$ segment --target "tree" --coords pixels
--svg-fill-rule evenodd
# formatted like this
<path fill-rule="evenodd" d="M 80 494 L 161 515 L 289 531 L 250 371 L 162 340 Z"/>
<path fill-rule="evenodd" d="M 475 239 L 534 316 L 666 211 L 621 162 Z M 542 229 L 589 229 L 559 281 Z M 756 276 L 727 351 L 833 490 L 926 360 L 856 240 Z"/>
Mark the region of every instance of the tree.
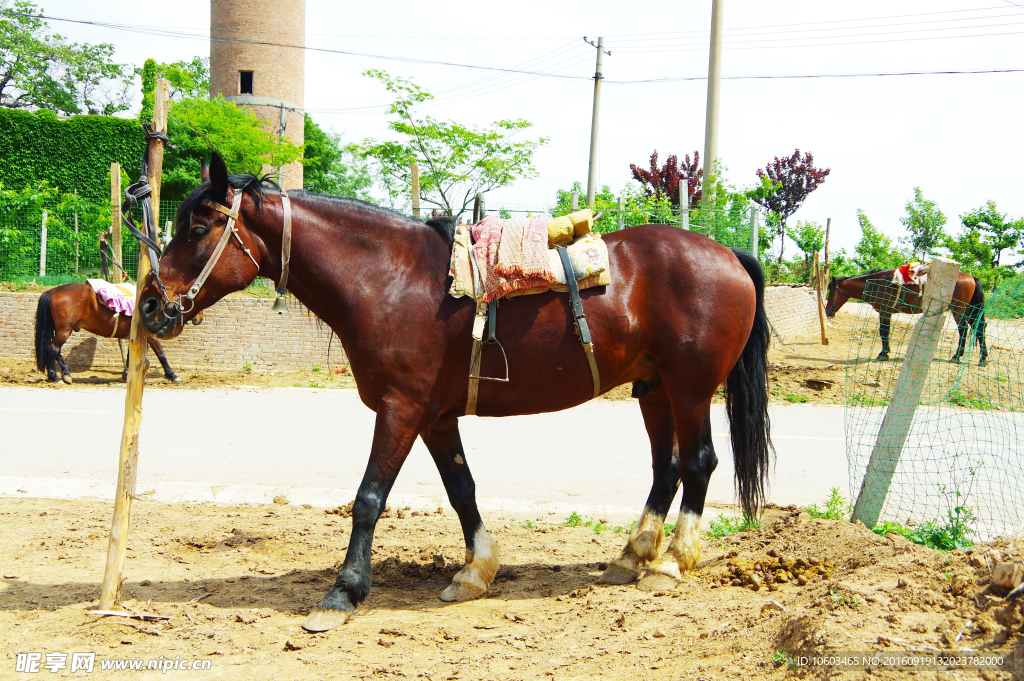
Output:
<path fill-rule="evenodd" d="M 862 236 L 856 247 L 852 263 L 858 271 L 893 269 L 900 267 L 907 259 L 905 254 L 894 247 L 891 239 L 872 225 L 863 210 L 857 209 L 857 216 L 858 222 L 862 232 Z"/>
<path fill-rule="evenodd" d="M 521 119 L 498 120 L 488 128 L 467 127 L 453 121 L 440 121 L 429 116 L 416 117 L 414 107 L 434 97 L 408 79 L 393 76 L 381 70 L 369 70 L 363 73 L 380 81 L 396 98 L 389 108 L 389 114 L 397 117 L 388 124 L 401 140 L 381 142 L 367 138 L 360 148 L 360 153 L 376 162 L 382 186 L 392 200 L 408 197 L 411 185 L 411 163 L 419 163 L 421 202 L 438 208 L 445 214 L 458 217 L 470 206 L 476 194 L 512 184 L 517 179 L 534 177 L 538 174 L 532 164 L 533 151 L 548 142 L 546 138 L 516 142 L 510 139 L 533 124 Z"/>
<path fill-rule="evenodd" d="M 323 131 L 312 119 L 309 114 L 305 114 L 304 133 L 304 188 L 313 192 L 368 200 L 370 198 L 366 190 L 373 182 L 366 164 L 358 154 L 356 144 L 341 145 L 341 134 Z"/>
<path fill-rule="evenodd" d="M 825 231 L 818 223 L 798 221 L 796 228 L 787 228 L 787 235 L 792 239 L 804 255 L 804 268 L 808 282 L 810 283 L 813 256 L 824 248 Z"/>
<path fill-rule="evenodd" d="M 987 289 L 995 288 L 1002 281 L 1014 274 L 1016 265 L 1003 264 L 1002 259 L 1004 252 L 1010 249 L 1024 250 L 1024 244 L 1020 243 L 1024 235 L 1024 218 L 1009 220 L 1006 214 L 999 212 L 995 203 L 989 200 L 984 206 L 960 216 L 963 229 L 957 237 L 944 236 L 942 245 L 950 251 L 951 257 L 961 263 L 963 270 L 977 277 Z"/>
<path fill-rule="evenodd" d="M 182 197 L 200 182 L 200 160 L 209 158 L 211 151 L 216 150 L 221 154 L 231 171 L 259 174 L 265 164 L 275 167 L 302 159 L 304 149 L 285 138 L 281 138 L 247 107 L 240 107 L 218 95 L 214 100 L 203 97 L 190 97 L 171 102 L 168 121 L 169 136 L 177 149 L 166 149 L 162 183 L 162 195 L 169 199 Z"/>
<path fill-rule="evenodd" d="M 184 99 L 207 99 L 210 88 L 210 59 L 198 56 L 188 61 L 182 60 L 170 63 L 158 63 L 152 59 L 147 59 L 143 66 L 133 72 L 141 78 L 143 99 L 139 119 L 145 121 L 152 120 L 155 86 L 158 78 L 166 78 L 171 85 L 170 98 L 173 101 Z"/>
<path fill-rule="evenodd" d="M 667 197 L 673 207 L 681 206 L 680 185 L 684 186 L 687 192 L 688 208 L 696 208 L 700 206 L 702 194 L 701 185 L 704 170 L 699 168 L 699 152 L 695 150 L 692 163 L 688 154 L 684 158 L 682 165 L 675 154 L 669 155 L 662 167 L 658 168 L 658 153 L 655 149 L 650 158 L 650 170 L 644 170 L 634 164 L 629 164 L 634 178 L 643 188 L 646 196 L 657 198 Z"/>
<path fill-rule="evenodd" d="M 919 254 L 921 261 L 938 246 L 942 244 L 945 234 L 943 227 L 946 222 L 946 217 L 937 207 L 934 201 L 925 199 L 920 188 L 914 187 L 914 201 L 908 201 L 905 206 L 906 216 L 900 218 L 900 222 L 910 231 L 910 238 L 900 238 L 901 242 L 911 247 L 915 254 Z"/>
<path fill-rule="evenodd" d="M 129 108 L 130 73 L 126 67 L 112 61 L 114 46 L 107 43 L 97 45 L 69 43 L 60 35 L 48 33 L 48 26 L 41 16 L 40 10 L 29 0 L 0 0 L 0 107 L 19 109 L 46 109 L 66 115 L 88 114 L 93 115 L 111 115 Z"/>
<path fill-rule="evenodd" d="M 783 260 L 787 219 L 796 212 L 811 192 L 815 191 L 830 173 L 830 168 L 820 169 L 815 167 L 812 152 L 807 152 L 802 156 L 797 148 L 792 156 L 781 158 L 777 157 L 762 170 L 758 169 L 756 173 L 763 182 L 766 177 L 771 182 L 776 191 L 763 193 L 751 198 L 764 208 L 779 215 L 777 236 L 781 239 L 779 263 Z"/>

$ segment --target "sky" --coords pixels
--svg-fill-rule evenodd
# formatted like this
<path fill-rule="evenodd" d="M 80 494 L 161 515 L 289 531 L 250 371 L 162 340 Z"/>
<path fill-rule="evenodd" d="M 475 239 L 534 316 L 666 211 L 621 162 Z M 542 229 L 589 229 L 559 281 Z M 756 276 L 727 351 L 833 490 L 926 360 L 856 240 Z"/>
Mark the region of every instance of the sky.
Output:
<path fill-rule="evenodd" d="M 832 172 L 791 220 L 832 221 L 832 247 L 852 250 L 860 236 L 855 211 L 862 208 L 875 225 L 894 238 L 906 233 L 899 220 L 916 186 L 948 216 L 950 233 L 959 230 L 958 216 L 991 200 L 1012 216 L 1023 216 L 1024 72 L 936 75 L 805 78 L 746 78 L 742 77 L 1024 69 L 1024 0 L 863 0 L 856 2 L 725 0 L 719 152 L 727 181 L 740 188 L 756 184 L 755 170 L 796 149 L 812 152 L 817 165 Z M 379 56 L 355 56 L 311 50 L 306 51 L 305 107 L 315 121 L 351 142 L 389 138 L 385 106 L 391 100 L 378 82 L 360 74 L 374 67 L 411 79 L 437 96 L 422 113 L 481 127 L 499 119 L 524 118 L 534 125 L 521 135 L 551 139 L 534 157 L 540 177 L 489 193 L 488 207 L 511 204 L 541 207 L 553 203 L 556 190 L 587 179 L 595 50 L 582 39 L 602 36 L 611 55 L 604 58 L 597 182 L 618 192 L 631 181 L 630 162 L 645 167 L 653 150 L 664 157 L 703 151 L 711 0 L 631 3 L 608 0 L 486 3 L 451 0 L 439 3 L 384 0 L 355 4 L 306 0 L 306 46 Z M 172 5 L 108 0 L 39 0 L 47 16 L 176 29 L 177 37 L 54 21 L 51 28 L 74 41 L 114 43 L 117 61 L 138 65 L 148 57 L 164 62 L 209 55 L 210 0 L 179 0 Z M 410 58 L 556 74 L 540 76 L 390 60 L 381 57 Z"/>

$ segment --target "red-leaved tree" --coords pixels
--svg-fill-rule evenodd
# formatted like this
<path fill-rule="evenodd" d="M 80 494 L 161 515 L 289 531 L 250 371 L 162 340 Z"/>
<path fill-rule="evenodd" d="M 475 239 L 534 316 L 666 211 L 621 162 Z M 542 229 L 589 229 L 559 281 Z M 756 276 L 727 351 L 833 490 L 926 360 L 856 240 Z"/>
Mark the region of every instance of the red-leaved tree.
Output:
<path fill-rule="evenodd" d="M 647 196 L 658 198 L 667 197 L 673 207 L 680 206 L 680 185 L 687 192 L 689 208 L 697 208 L 701 203 L 703 170 L 699 168 L 699 152 L 695 151 L 692 163 L 688 154 L 681 164 L 675 154 L 669 155 L 663 167 L 658 168 L 658 153 L 655 149 L 650 158 L 650 170 L 644 170 L 634 164 L 630 165 L 633 176 L 642 186 Z"/>
<path fill-rule="evenodd" d="M 752 200 L 764 208 L 773 212 L 780 216 L 776 234 L 781 237 L 782 245 L 780 249 L 779 261 L 780 267 L 783 257 L 787 219 L 796 212 L 809 195 L 823 182 L 830 172 L 830 168 L 820 169 L 815 167 L 812 153 L 808 152 L 802 156 L 797 148 L 791 157 L 776 158 L 763 169 L 756 170 L 758 177 L 770 179 L 775 188 L 774 192 L 765 192 L 754 196 Z"/>

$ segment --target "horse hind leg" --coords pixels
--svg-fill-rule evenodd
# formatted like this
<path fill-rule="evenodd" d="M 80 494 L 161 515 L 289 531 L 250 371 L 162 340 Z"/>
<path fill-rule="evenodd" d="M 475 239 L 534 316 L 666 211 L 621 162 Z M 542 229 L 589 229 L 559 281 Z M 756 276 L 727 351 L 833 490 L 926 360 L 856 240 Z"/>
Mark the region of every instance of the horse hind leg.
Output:
<path fill-rule="evenodd" d="M 700 528 L 704 504 L 711 475 L 716 468 L 718 461 L 712 440 L 710 414 L 708 409 L 699 432 L 699 440 L 696 447 L 681 448 L 681 452 L 689 451 L 691 455 L 682 457 L 680 473 L 684 490 L 677 524 L 670 544 L 665 554 L 653 562 L 639 585 L 644 590 L 671 589 L 679 583 L 683 571 L 693 570 L 701 559 Z M 693 428 L 680 429 L 683 433 Z"/>
<path fill-rule="evenodd" d="M 652 488 L 640 519 L 628 538 L 625 546 L 619 556 L 612 561 L 600 577 L 599 582 L 605 584 L 627 584 L 637 580 L 649 562 L 657 560 L 664 534 L 664 521 L 679 485 L 679 459 L 671 408 L 665 389 L 646 395 L 639 400 L 646 427 L 651 441 L 653 478 Z"/>
<path fill-rule="evenodd" d="M 428 449 L 440 474 L 451 504 L 459 517 L 466 545 L 466 557 L 464 566 L 454 577 L 452 582 L 440 595 L 441 600 L 450 602 L 471 600 L 483 595 L 496 575 L 500 562 L 497 544 L 489 537 L 478 511 L 475 494 L 475 485 L 465 458 L 457 421 L 443 422 L 422 433 L 421 437 Z"/>
<path fill-rule="evenodd" d="M 54 336 L 47 349 L 48 358 L 47 367 L 48 381 L 53 382 L 57 381 L 56 368 L 59 364 L 61 371 L 61 380 L 66 384 L 72 384 L 73 380 L 71 372 L 61 352 L 63 346 L 72 333 L 70 329 L 59 328 L 55 330 Z"/>

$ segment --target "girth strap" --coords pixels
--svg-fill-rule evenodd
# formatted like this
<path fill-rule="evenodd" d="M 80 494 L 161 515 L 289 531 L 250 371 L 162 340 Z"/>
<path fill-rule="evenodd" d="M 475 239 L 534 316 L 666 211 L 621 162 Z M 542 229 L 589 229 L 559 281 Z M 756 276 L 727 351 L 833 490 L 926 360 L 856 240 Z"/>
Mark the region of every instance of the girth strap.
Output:
<path fill-rule="evenodd" d="M 600 378 L 593 349 L 593 345 L 588 325 L 582 305 L 576 280 L 566 248 L 562 246 L 556 246 L 557 250 L 566 274 L 566 281 L 569 288 L 571 307 L 575 325 L 581 342 L 585 351 L 592 374 L 593 384 L 593 398 L 600 396 Z"/>

